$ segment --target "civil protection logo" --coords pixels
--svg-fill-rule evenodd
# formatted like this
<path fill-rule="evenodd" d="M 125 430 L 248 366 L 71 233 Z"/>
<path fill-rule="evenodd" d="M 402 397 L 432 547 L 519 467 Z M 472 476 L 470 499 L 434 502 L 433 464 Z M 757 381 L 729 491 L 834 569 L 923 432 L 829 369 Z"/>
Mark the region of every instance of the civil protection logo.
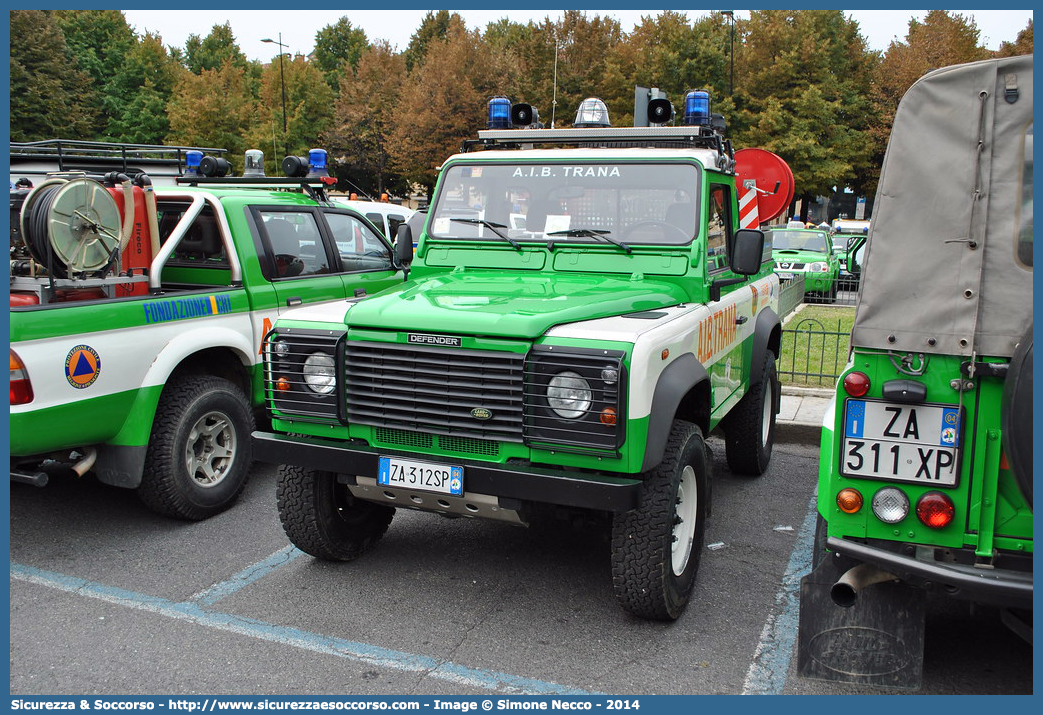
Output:
<path fill-rule="evenodd" d="M 101 364 L 100 355 L 89 345 L 80 344 L 71 349 L 67 356 L 65 363 L 65 375 L 70 385 L 77 389 L 83 389 L 94 383 L 100 374 Z"/>

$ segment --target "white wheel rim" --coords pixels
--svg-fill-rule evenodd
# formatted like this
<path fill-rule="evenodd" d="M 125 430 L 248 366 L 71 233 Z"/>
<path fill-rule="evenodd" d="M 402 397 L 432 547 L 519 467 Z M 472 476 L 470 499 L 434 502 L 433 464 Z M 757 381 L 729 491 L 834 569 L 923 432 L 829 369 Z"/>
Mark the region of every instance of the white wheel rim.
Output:
<path fill-rule="evenodd" d="M 696 531 L 698 508 L 698 494 L 695 473 L 693 467 L 689 465 L 683 469 L 675 502 L 675 515 L 672 533 L 671 558 L 671 565 L 674 576 L 679 576 L 683 573 L 689 561 Z"/>
<path fill-rule="evenodd" d="M 762 422 L 761 441 L 762 449 L 766 449 L 768 441 L 769 433 L 773 411 L 772 398 L 771 390 L 769 385 L 763 385 L 764 395 L 762 409 Z"/>
<path fill-rule="evenodd" d="M 206 488 L 214 487 L 223 481 L 227 475 L 234 461 L 237 444 L 236 433 L 228 416 L 221 412 L 213 411 L 206 414 L 195 423 L 189 433 L 185 453 L 185 464 L 191 479 L 199 486 Z"/>

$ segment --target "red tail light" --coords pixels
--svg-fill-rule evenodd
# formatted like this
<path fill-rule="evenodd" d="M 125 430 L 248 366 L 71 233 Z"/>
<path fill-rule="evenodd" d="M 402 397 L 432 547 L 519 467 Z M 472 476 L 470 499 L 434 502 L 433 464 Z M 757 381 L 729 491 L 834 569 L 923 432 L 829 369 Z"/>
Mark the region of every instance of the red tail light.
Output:
<path fill-rule="evenodd" d="M 33 399 L 33 394 L 32 387 L 25 370 L 24 365 L 14 351 L 10 350 L 10 405 L 16 405 L 31 403 Z"/>
<path fill-rule="evenodd" d="M 845 376 L 843 384 L 845 390 L 851 397 L 862 397 L 868 393 L 870 386 L 870 381 L 868 376 L 861 372 L 854 371 Z"/>
<path fill-rule="evenodd" d="M 955 510 L 952 500 L 946 495 L 940 492 L 927 492 L 917 501 L 916 512 L 919 519 L 923 524 L 931 528 L 938 529 L 945 527 L 953 520 Z"/>

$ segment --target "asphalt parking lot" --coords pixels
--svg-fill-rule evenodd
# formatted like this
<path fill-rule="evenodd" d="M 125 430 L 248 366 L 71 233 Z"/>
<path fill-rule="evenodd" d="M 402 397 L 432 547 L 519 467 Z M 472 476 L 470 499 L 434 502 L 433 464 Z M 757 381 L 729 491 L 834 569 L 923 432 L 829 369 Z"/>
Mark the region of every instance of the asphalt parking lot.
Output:
<path fill-rule="evenodd" d="M 465 695 L 491 693 L 719 694 L 888 692 L 797 679 L 793 654 L 799 576 L 809 565 L 817 448 L 778 444 L 768 474 L 753 480 L 727 474 L 721 442 L 714 440 L 717 477 L 701 568 L 688 611 L 674 624 L 641 622 L 621 612 L 612 592 L 605 530 L 544 523 L 527 529 L 399 510 L 384 540 L 370 553 L 352 564 L 321 563 L 290 548 L 275 513 L 275 469 L 257 464 L 243 500 L 231 510 L 202 523 L 175 522 L 149 513 L 131 493 L 92 482 L 56 482 L 45 489 L 11 486 L 11 694 L 159 695 L 245 694 Z M 954 609 L 928 621 L 924 693 L 1031 693 L 1031 649 L 1012 634 L 990 629 L 998 614 Z"/>

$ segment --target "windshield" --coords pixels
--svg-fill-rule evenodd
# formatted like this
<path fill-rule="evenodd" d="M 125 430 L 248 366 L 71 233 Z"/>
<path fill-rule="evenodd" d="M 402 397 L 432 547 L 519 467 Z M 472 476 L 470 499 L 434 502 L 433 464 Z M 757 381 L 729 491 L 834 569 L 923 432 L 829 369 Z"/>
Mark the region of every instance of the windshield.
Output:
<path fill-rule="evenodd" d="M 438 238 L 498 240 L 497 232 L 521 242 L 530 241 L 608 245 L 599 235 L 632 245 L 649 244 L 685 245 L 693 240 L 696 228 L 699 169 L 693 164 L 647 163 L 583 163 L 558 161 L 534 163 L 455 165 L 446 171 L 432 210 L 429 235 Z"/>
<path fill-rule="evenodd" d="M 772 250 L 784 249 L 812 251 L 824 253 L 830 252 L 830 245 L 826 233 L 819 231 L 798 231 L 776 230 L 772 232 Z"/>
<path fill-rule="evenodd" d="M 834 252 L 841 252 L 846 250 L 847 243 L 850 235 L 844 234 L 833 235 L 832 243 Z"/>

